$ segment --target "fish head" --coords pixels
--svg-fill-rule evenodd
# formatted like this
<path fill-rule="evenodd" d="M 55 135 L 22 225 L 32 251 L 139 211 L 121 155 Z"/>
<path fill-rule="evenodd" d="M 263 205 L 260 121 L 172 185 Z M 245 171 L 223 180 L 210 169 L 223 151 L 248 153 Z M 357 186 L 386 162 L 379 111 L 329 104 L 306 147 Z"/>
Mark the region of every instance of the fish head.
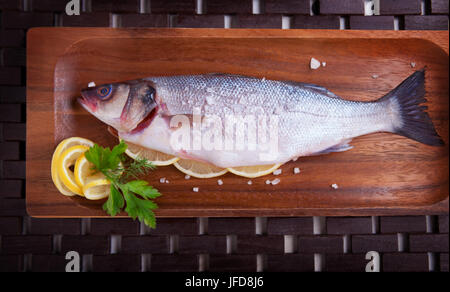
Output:
<path fill-rule="evenodd" d="M 116 129 L 120 132 L 129 132 L 138 131 L 148 126 L 159 108 L 156 99 L 156 90 L 149 81 L 138 80 L 136 81 L 113 83 L 82 89 L 81 96 L 78 101 L 85 109 L 100 120 Z"/>

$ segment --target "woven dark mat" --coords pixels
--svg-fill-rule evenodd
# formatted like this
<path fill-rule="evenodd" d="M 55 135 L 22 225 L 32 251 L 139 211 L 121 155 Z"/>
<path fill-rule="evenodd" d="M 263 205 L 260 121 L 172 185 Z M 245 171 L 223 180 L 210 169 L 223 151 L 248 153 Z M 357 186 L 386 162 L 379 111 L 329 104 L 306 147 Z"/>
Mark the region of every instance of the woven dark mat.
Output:
<path fill-rule="evenodd" d="M 158 229 L 150 230 L 129 219 L 36 219 L 27 217 L 25 207 L 25 158 L 26 46 L 25 37 L 27 29 L 38 26 L 193 27 L 372 29 L 411 29 L 448 30 L 448 0 L 375 0 L 375 16 L 365 16 L 364 0 L 315 0 L 310 7 L 310 0 L 262 0 L 254 7 L 252 0 L 123 0 L 119 1 L 95 0 L 83 0 L 81 16 L 68 16 L 64 13 L 67 0 L 0 0 L 0 271 L 64 271 L 66 251 L 77 250 L 82 256 L 82 271 L 265 271 L 364 271 L 366 264 L 365 253 L 373 249 L 381 254 L 382 271 L 448 271 L 448 216 L 357 217 L 297 218 L 200 218 L 158 219 Z"/>

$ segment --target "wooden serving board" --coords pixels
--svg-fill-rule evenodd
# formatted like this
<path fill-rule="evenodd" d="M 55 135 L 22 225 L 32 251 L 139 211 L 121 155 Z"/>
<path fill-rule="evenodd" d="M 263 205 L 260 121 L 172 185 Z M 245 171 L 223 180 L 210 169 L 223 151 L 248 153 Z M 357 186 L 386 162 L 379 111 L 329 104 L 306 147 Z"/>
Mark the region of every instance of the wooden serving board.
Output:
<path fill-rule="evenodd" d="M 172 166 L 160 167 L 145 178 L 164 195 L 156 200 L 158 204 L 157 217 L 215 216 L 308 216 L 413 214 L 448 213 L 449 161 L 448 133 L 449 127 L 449 57 L 448 32 L 420 31 L 259 30 L 247 29 L 126 29 L 91 28 L 40 28 L 29 30 L 27 48 L 27 143 L 26 194 L 28 214 L 38 217 L 106 217 L 100 202 L 92 202 L 79 197 L 73 198 L 62 196 L 53 185 L 50 173 L 50 161 L 55 147 L 62 139 L 73 136 L 85 137 L 103 145 L 113 146 L 118 141 L 107 132 L 107 126 L 81 108 L 75 101 L 81 89 L 93 80 L 97 84 L 134 79 L 150 76 L 219 72 L 252 76 L 269 79 L 290 80 L 318 84 L 345 98 L 355 100 L 375 100 L 390 91 L 416 70 L 426 66 L 426 87 L 429 111 L 437 130 L 446 143 L 446 147 L 430 147 L 394 134 L 380 133 L 356 138 L 352 142 L 354 149 L 343 153 L 301 158 L 283 165 L 279 185 L 266 185 L 265 180 L 276 178 L 272 175 L 252 180 L 252 185 L 247 185 L 248 179 L 229 173 L 220 178 L 225 182 L 219 187 L 217 178 L 184 180 L 184 175 Z M 308 68 L 311 57 L 326 62 L 326 66 L 314 71 Z M 160 184 L 162 176 L 170 180 L 169 184 Z M 300 174 L 293 174 L 294 167 L 302 169 Z M 192 187 L 198 187 L 200 192 L 193 192 Z M 330 187 L 336 182 L 338 189 Z"/>

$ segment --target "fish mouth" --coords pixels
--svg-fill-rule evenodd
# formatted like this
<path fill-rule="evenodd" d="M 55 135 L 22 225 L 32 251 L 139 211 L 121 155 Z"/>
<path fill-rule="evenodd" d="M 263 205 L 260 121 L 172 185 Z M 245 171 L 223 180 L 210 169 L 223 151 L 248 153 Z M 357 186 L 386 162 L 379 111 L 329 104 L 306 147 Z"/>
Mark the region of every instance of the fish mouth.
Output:
<path fill-rule="evenodd" d="M 82 91 L 81 96 L 82 97 L 77 98 L 77 100 L 83 107 L 84 108 L 90 112 L 93 113 L 97 110 L 97 102 L 96 102 L 91 99 Z"/>
<path fill-rule="evenodd" d="M 159 106 L 156 106 L 139 122 L 135 128 L 130 131 L 130 134 L 135 134 L 141 132 L 148 127 L 156 116 L 159 110 Z"/>

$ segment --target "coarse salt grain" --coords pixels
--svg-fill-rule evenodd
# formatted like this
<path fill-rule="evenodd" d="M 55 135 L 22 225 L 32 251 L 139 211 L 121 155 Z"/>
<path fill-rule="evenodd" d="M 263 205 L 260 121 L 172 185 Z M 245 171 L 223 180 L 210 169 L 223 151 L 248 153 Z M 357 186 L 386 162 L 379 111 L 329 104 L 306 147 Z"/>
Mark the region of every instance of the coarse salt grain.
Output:
<path fill-rule="evenodd" d="M 165 183 L 166 179 L 165 177 L 161 178 L 160 179 L 160 183 Z"/>
<path fill-rule="evenodd" d="M 197 187 L 193 187 L 193 189 L 191 189 L 195 192 L 198 192 L 199 190 L 199 188 Z"/>
<path fill-rule="evenodd" d="M 247 183 L 248 185 L 252 185 L 252 181 L 250 179 Z"/>
<path fill-rule="evenodd" d="M 190 179 L 190 175 L 185 175 L 185 179 L 187 180 Z"/>
<path fill-rule="evenodd" d="M 325 67 L 327 63 L 326 62 L 322 62 L 322 66 Z"/>
<path fill-rule="evenodd" d="M 300 173 L 300 169 L 297 167 L 295 168 L 294 169 L 294 174 L 296 174 Z"/>
<path fill-rule="evenodd" d="M 265 180 L 267 181 L 264 183 L 269 184 L 272 182 L 270 180 Z"/>
<path fill-rule="evenodd" d="M 318 59 L 312 58 L 311 59 L 310 64 L 310 68 L 314 70 L 319 68 L 321 65 L 320 61 L 316 60 Z"/>
<path fill-rule="evenodd" d="M 169 182 L 169 180 L 166 180 L 165 183 L 168 184 Z"/>
<path fill-rule="evenodd" d="M 273 185 L 275 185 L 279 183 L 280 181 L 281 180 L 277 178 L 275 179 L 270 183 Z"/>
<path fill-rule="evenodd" d="M 415 62 L 411 62 L 410 64 L 412 68 L 415 68 L 416 67 L 416 63 Z"/>
<path fill-rule="evenodd" d="M 223 181 L 220 179 L 217 181 L 218 185 L 223 185 Z"/>
<path fill-rule="evenodd" d="M 276 169 L 278 170 L 273 171 L 273 175 L 278 175 L 282 173 L 282 170 L 280 169 Z"/>
<path fill-rule="evenodd" d="M 338 185 L 334 183 L 333 185 L 332 183 L 331 187 L 334 189 L 338 189 L 340 187 Z"/>
<path fill-rule="evenodd" d="M 373 79 L 377 79 L 379 76 L 380 75 L 374 74 L 372 76 Z"/>
<path fill-rule="evenodd" d="M 93 81 L 89 83 L 88 86 L 89 87 L 95 87 L 96 86 L 95 81 L 94 83 Z"/>

